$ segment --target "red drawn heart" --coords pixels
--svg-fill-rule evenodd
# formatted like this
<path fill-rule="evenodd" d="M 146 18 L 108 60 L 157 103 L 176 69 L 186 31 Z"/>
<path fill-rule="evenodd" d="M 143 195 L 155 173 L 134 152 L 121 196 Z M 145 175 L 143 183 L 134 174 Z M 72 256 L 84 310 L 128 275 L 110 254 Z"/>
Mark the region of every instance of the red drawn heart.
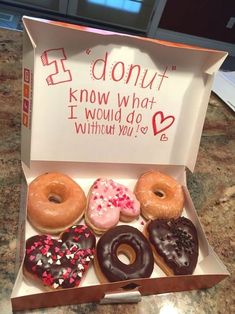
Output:
<path fill-rule="evenodd" d="M 146 134 L 148 130 L 148 129 L 147 125 L 146 127 L 141 127 L 140 130 L 143 134 Z"/>
<path fill-rule="evenodd" d="M 162 111 L 158 111 L 153 115 L 152 120 L 153 132 L 154 136 L 155 136 L 160 133 L 164 131 L 170 127 L 174 122 L 175 121 L 175 117 L 171 115 L 164 117 L 164 115 Z"/>
<path fill-rule="evenodd" d="M 160 141 L 168 141 L 168 137 L 164 134 L 162 134 L 160 138 Z"/>
<path fill-rule="evenodd" d="M 55 289 L 68 288 L 79 286 L 81 280 L 88 268 L 90 263 L 94 257 L 95 249 L 95 237 L 91 230 L 84 225 L 79 225 L 77 226 L 73 226 L 64 231 L 59 240 L 51 238 L 49 235 L 36 235 L 28 239 L 26 243 L 26 251 L 23 270 L 26 277 L 32 277 L 39 280 L 44 286 L 48 286 Z"/>

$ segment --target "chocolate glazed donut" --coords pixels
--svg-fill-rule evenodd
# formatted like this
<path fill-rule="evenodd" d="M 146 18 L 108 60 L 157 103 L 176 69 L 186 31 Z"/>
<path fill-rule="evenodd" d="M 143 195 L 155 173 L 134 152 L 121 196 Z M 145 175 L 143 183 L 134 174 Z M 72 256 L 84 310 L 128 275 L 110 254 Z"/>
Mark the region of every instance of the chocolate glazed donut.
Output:
<path fill-rule="evenodd" d="M 96 266 L 97 275 L 101 281 L 107 281 L 112 282 L 131 279 L 142 278 L 148 278 L 152 273 L 154 265 L 154 260 L 151 248 L 145 236 L 136 228 L 126 225 L 120 225 L 109 230 L 101 237 L 97 245 Z M 123 263 L 118 257 L 121 252 L 129 258 L 130 264 Z M 102 277 L 97 273 L 101 271 Z"/>
<path fill-rule="evenodd" d="M 158 219 L 151 221 L 147 224 L 147 237 L 153 247 L 154 256 L 157 263 L 163 270 L 168 275 L 185 275 L 192 274 L 197 264 L 198 256 L 198 240 L 197 231 L 195 227 L 191 221 L 185 217 L 180 217 L 176 220 L 172 219 L 169 220 L 165 219 Z"/>

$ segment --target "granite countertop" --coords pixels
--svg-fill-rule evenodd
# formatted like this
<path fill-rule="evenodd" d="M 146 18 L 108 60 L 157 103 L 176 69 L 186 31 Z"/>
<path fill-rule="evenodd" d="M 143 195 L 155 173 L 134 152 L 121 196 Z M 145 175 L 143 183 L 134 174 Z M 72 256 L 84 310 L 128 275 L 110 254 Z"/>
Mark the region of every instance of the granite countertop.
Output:
<path fill-rule="evenodd" d="M 25 311 L 25 313 L 123 313 L 152 313 L 156 314 L 195 313 L 235 313 L 234 300 L 235 295 L 234 274 L 235 266 L 234 262 L 235 250 L 234 225 L 235 191 L 235 114 L 219 99 L 213 93 L 210 98 L 197 161 L 194 173 L 187 173 L 188 185 L 193 201 L 207 237 L 210 244 L 226 266 L 231 275 L 212 288 L 204 290 L 156 295 L 142 297 L 141 303 L 133 304 L 106 305 L 92 304 L 74 305 L 41 310 Z M 22 32 L 0 29 L 0 242 L 0 252 L 1 256 L 0 263 L 0 314 L 11 313 L 10 297 L 15 278 L 16 243 L 20 197 L 21 175 L 20 148 L 21 72 L 22 44 Z"/>

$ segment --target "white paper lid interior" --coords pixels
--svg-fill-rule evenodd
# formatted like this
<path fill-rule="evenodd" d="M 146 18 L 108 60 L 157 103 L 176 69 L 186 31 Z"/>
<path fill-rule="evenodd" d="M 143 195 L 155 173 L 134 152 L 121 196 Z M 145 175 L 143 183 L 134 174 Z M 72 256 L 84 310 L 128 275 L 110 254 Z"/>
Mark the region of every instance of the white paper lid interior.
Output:
<path fill-rule="evenodd" d="M 193 170 L 196 159 L 214 72 L 218 69 L 226 56 L 224 52 L 214 51 L 185 47 L 177 47 L 125 35 L 80 29 L 73 29 L 51 24 L 47 21 L 25 18 L 24 22 L 27 30 L 26 41 L 30 36 L 35 55 L 33 67 L 32 91 L 33 107 L 31 111 L 30 132 L 32 137 L 24 138 L 24 125 L 22 135 L 23 147 L 30 147 L 28 153 L 22 152 L 22 158 L 27 164 L 27 160 L 87 162 L 127 163 L 140 164 L 184 165 Z M 27 56 L 23 64 L 27 69 Z"/>

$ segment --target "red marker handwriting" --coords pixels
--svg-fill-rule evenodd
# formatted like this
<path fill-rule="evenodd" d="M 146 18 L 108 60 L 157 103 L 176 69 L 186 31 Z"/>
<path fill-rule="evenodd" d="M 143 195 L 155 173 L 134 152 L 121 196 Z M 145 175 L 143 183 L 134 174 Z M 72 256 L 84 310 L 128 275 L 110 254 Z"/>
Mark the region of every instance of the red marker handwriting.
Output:
<path fill-rule="evenodd" d="M 175 117 L 171 115 L 167 116 L 164 117 L 164 115 L 162 111 L 159 111 L 155 113 L 152 118 L 152 122 L 153 132 L 154 136 L 155 136 L 160 133 L 164 131 L 170 127 L 174 122 L 175 121 Z"/>
<path fill-rule="evenodd" d="M 51 73 L 48 77 L 47 75 L 46 81 L 48 85 L 53 85 L 66 82 L 72 81 L 72 76 L 70 70 L 66 69 L 65 62 L 67 59 L 64 49 L 65 48 L 58 48 L 56 49 L 50 49 L 43 52 L 41 56 L 41 59 L 43 66 L 50 66 L 51 68 Z"/>

